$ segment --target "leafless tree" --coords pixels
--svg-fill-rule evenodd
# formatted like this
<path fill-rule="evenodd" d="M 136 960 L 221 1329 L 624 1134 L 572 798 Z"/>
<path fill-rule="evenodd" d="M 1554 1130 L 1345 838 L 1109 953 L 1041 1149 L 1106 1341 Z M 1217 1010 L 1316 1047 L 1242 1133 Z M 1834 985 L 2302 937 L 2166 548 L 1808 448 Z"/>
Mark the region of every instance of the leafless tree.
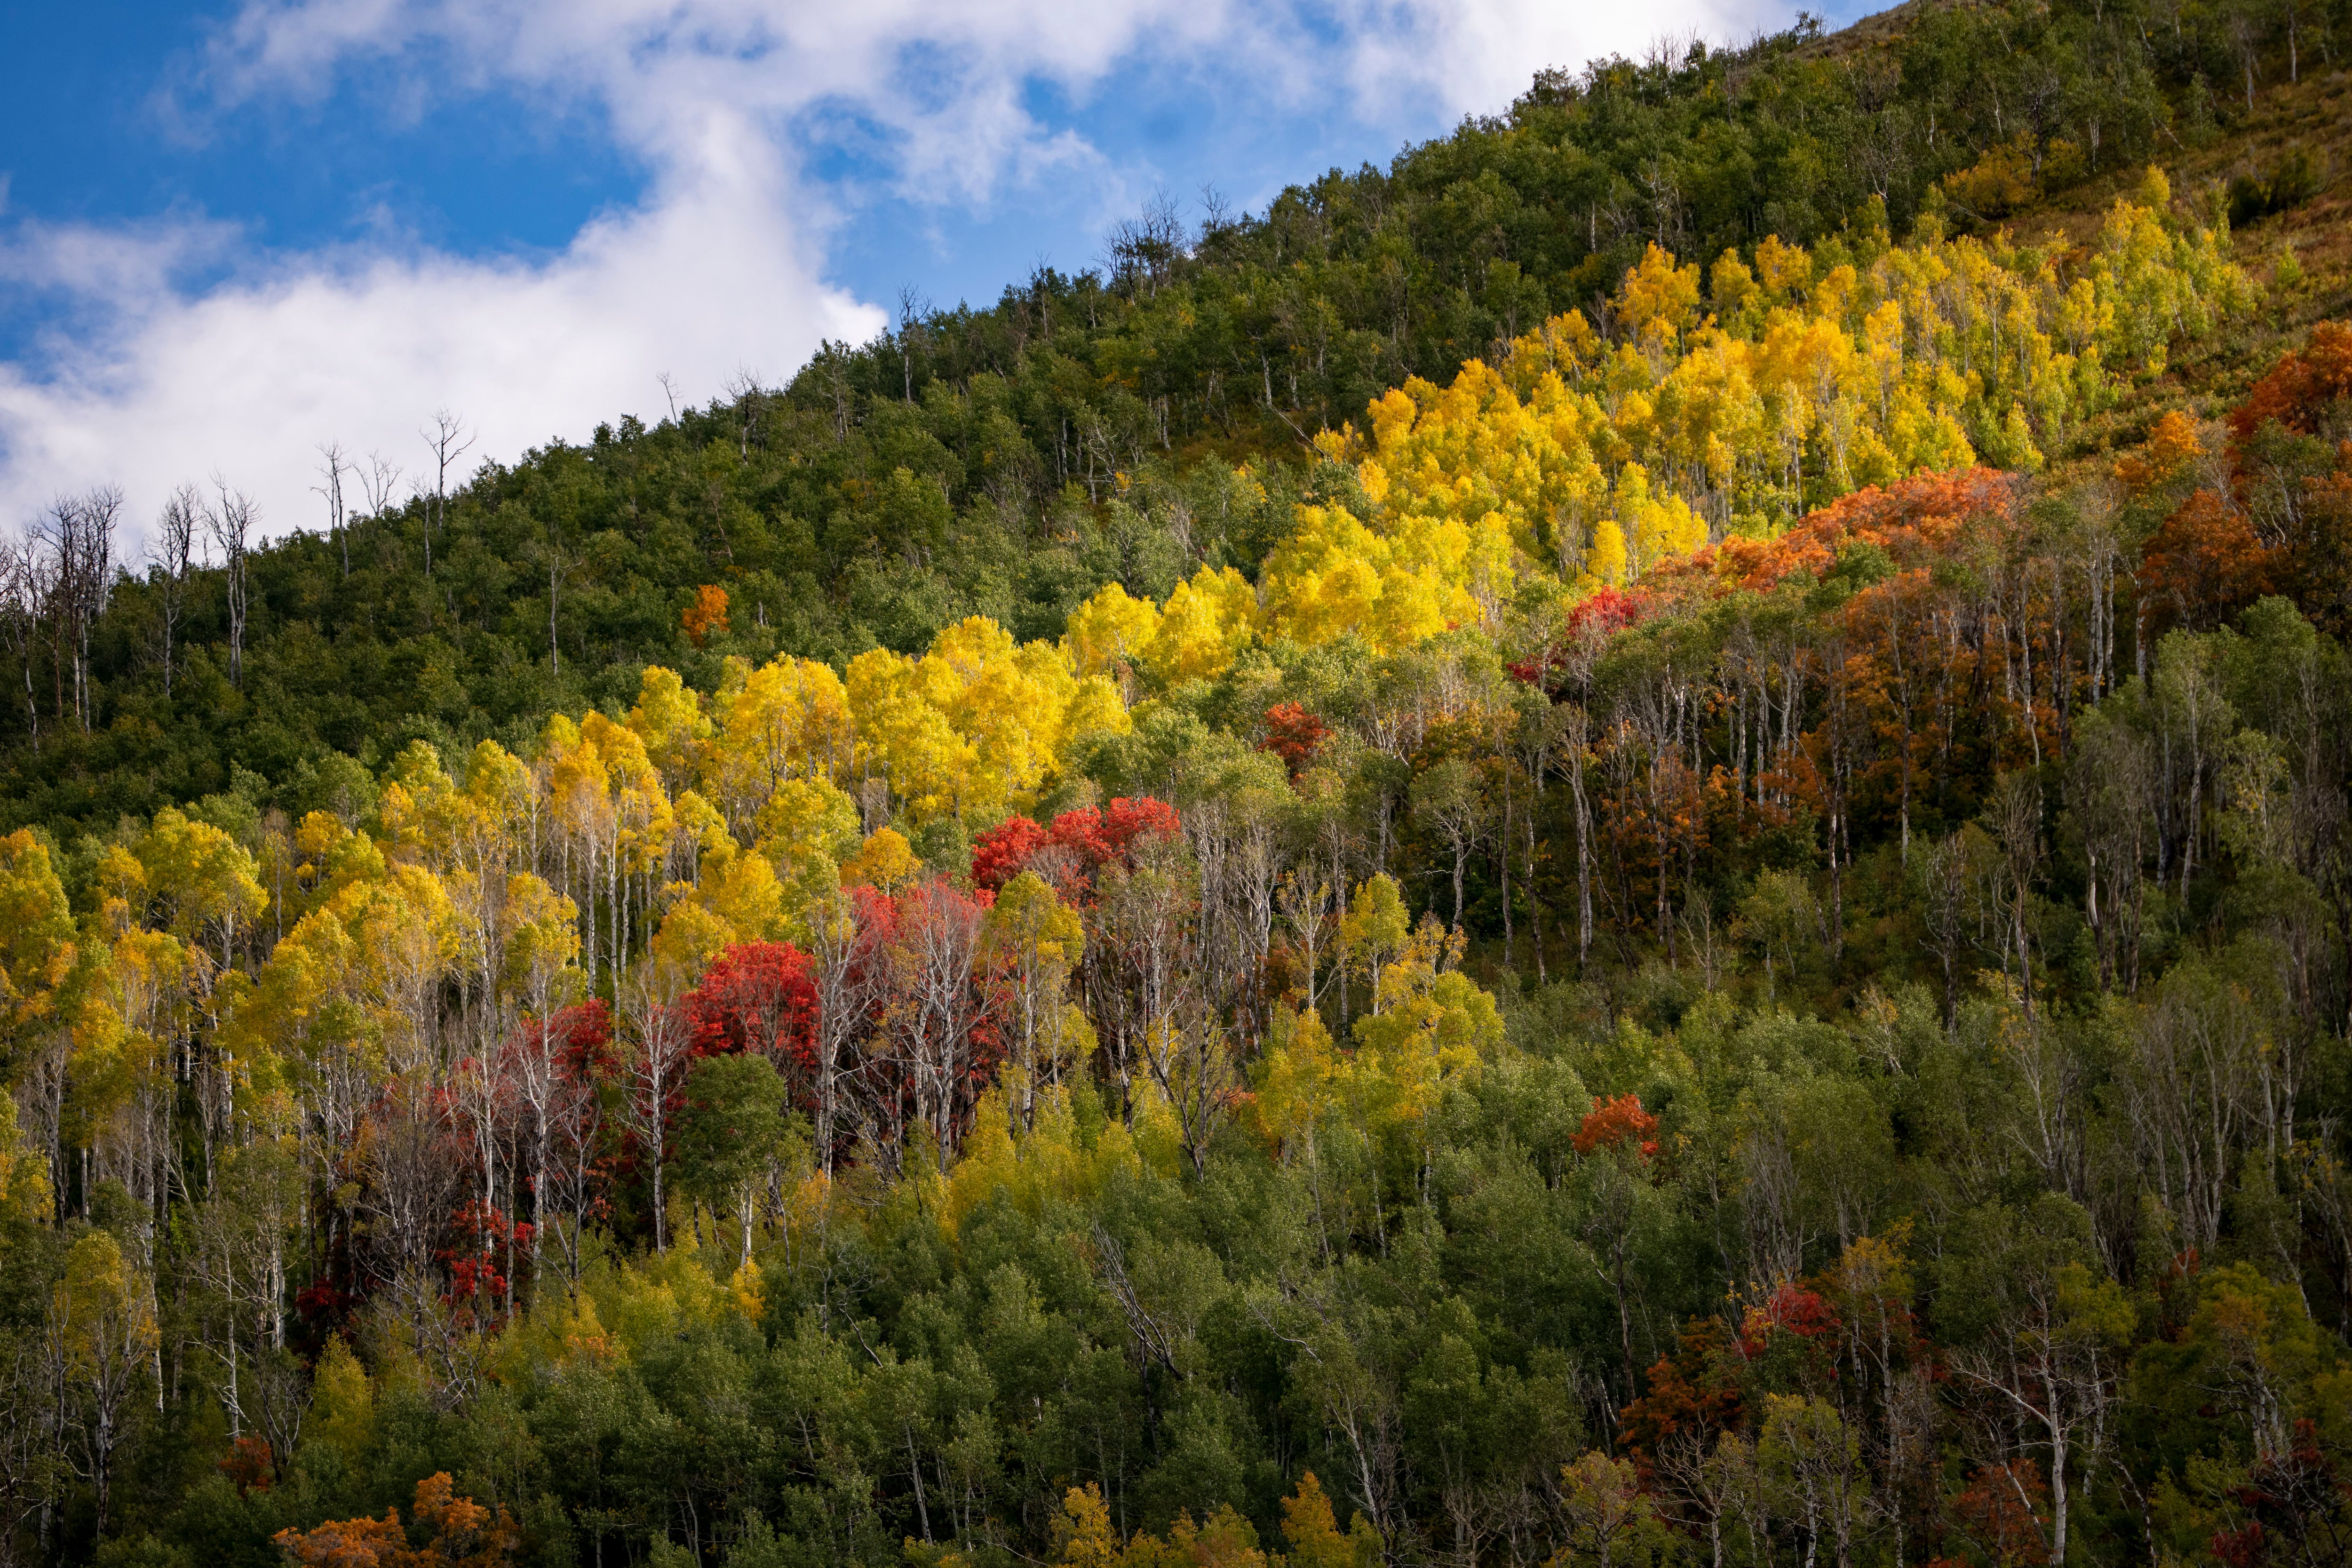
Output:
<path fill-rule="evenodd" d="M 95 702 L 91 688 L 90 632 L 105 608 L 115 570 L 112 545 L 125 503 L 122 490 L 110 485 L 87 492 L 82 502 L 83 522 L 77 569 L 77 659 L 82 724 L 86 732 L 93 725 Z"/>
<path fill-rule="evenodd" d="M 37 745 L 40 734 L 35 665 L 41 640 L 41 627 L 52 594 L 52 573 L 48 558 L 36 532 L 8 541 L 5 560 L 0 560 L 0 614 L 5 614 L 5 627 L 12 649 L 19 659 L 29 735 Z"/>
<path fill-rule="evenodd" d="M 463 1192 L 467 1164 L 427 1075 L 419 1069 L 394 1076 L 361 1131 L 361 1150 L 366 1176 L 361 1202 L 366 1219 L 364 1262 L 380 1287 L 373 1294 L 368 1331 L 390 1350 L 395 1343 L 426 1373 L 426 1390 L 441 1408 L 454 1408 L 472 1391 L 481 1373 L 482 1336 L 474 1331 L 475 1316 L 465 1304 L 448 1298 L 434 1255 Z"/>
<path fill-rule="evenodd" d="M 563 1250 L 567 1286 L 575 1292 L 583 1264 L 582 1244 L 586 1222 L 595 1201 L 595 1171 L 601 1153 L 603 1104 L 592 1069 L 583 1062 L 558 1076 L 548 1108 L 548 1158 L 541 1178 L 542 1185 L 534 1204 L 534 1214 L 562 1216 L 557 1235 Z"/>
<path fill-rule="evenodd" d="M 1203 184 L 1199 193 L 1203 215 L 1200 231 L 1200 240 L 1204 246 L 1235 225 L 1232 205 L 1226 196 L 1211 184 Z"/>
<path fill-rule="evenodd" d="M 2130 1048 L 2119 1075 L 2138 1171 L 2177 1228 L 2176 1247 L 2212 1254 L 2245 1146 L 2263 1131 L 2259 1086 L 2261 1057 L 2270 1048 L 2270 1020 L 2242 989 L 2199 969 L 2182 968 L 2167 976 L 2151 1003 L 2134 1021 Z"/>
<path fill-rule="evenodd" d="M 89 644 L 91 628 L 102 611 L 110 584 L 112 542 L 123 505 L 122 492 L 114 487 L 101 487 L 79 496 L 60 497 L 51 507 L 36 530 L 36 541 L 50 556 L 47 584 L 50 605 L 49 623 L 58 715 L 62 717 L 68 703 L 67 684 L 77 721 L 87 733 L 93 721 Z"/>
<path fill-rule="evenodd" d="M 536 547 L 548 571 L 549 605 L 548 620 L 551 674 L 561 675 L 561 662 L 558 621 L 560 588 L 572 575 L 577 563 L 565 545 L 560 524 L 551 515 Z"/>
<path fill-rule="evenodd" d="M 329 442 L 318 447 L 323 462 L 319 470 L 321 483 L 312 489 L 326 500 L 329 510 L 330 535 L 340 546 L 342 575 L 347 579 L 350 574 L 350 555 L 346 526 L 346 510 L 343 488 L 343 477 L 347 471 L 358 476 L 358 467 L 350 459 L 340 443 Z"/>
<path fill-rule="evenodd" d="M 441 1225 L 455 1205 L 466 1166 L 451 1147 L 447 1126 L 422 1074 L 392 1079 L 361 1135 L 365 1182 L 361 1201 L 368 1218 L 367 1260 L 381 1284 L 393 1285 L 404 1274 L 428 1273 Z"/>
<path fill-rule="evenodd" d="M 1923 897 L 1919 907 L 1930 937 L 1930 944 L 1940 963 L 1943 984 L 1943 1020 L 1948 1030 L 1956 1025 L 1959 978 L 1958 964 L 1968 939 L 1967 898 L 1969 878 L 1969 849 L 1961 833 L 1955 833 L 1927 846 L 1915 862 Z"/>
<path fill-rule="evenodd" d="M 218 505 L 207 505 L 204 513 L 207 532 L 222 554 L 230 629 L 230 677 L 233 686 L 242 689 L 242 655 L 246 638 L 248 601 L 248 552 L 252 528 L 258 518 L 256 506 L 243 491 L 232 491 L 217 474 L 214 480 Z"/>
<path fill-rule="evenodd" d="M 813 1089 L 816 1153 L 821 1168 L 830 1175 L 839 1137 L 840 1093 L 843 1078 L 860 1032 L 868 1026 L 884 977 L 884 956 L 872 923 L 859 918 L 858 907 L 845 892 L 835 889 L 817 900 L 807 913 L 814 981 L 818 999 Z"/>
<path fill-rule="evenodd" d="M 1190 892 L 1180 860 L 1156 852 L 1132 872 L 1107 867 L 1100 875 L 1097 918 L 1082 964 L 1088 1016 L 1097 1025 L 1123 1105 L 1133 1105 L 1135 1074 L 1147 1068 L 1148 1036 L 1165 1020 L 1192 1014 L 1198 970 L 1190 961 L 1192 932 Z"/>
<path fill-rule="evenodd" d="M 170 699 L 174 677 L 179 625 L 184 613 L 186 591 L 195 551 L 195 540 L 204 507 L 200 492 L 193 485 L 182 485 L 168 498 L 149 546 L 151 564 L 157 587 L 163 623 L 163 660 L 165 698 Z"/>
<path fill-rule="evenodd" d="M 2257 71 L 2261 58 L 2263 39 L 2260 25 L 2254 16 L 2241 11 L 2231 15 L 2227 26 L 2227 37 L 2230 48 L 2242 70 L 2246 110 L 2250 115 L 2253 110 Z"/>
<path fill-rule="evenodd" d="M 912 403 L 912 354 L 922 331 L 924 320 L 931 309 L 930 301 L 910 284 L 902 284 L 898 290 L 898 343 L 902 363 L 903 395 L 906 402 Z"/>
<path fill-rule="evenodd" d="M 543 1000 L 539 1009 L 498 1047 L 502 1062 L 499 1077 L 509 1082 L 529 1118 L 528 1138 L 534 1228 L 530 1250 L 535 1286 L 543 1259 L 557 1103 L 563 1095 L 568 1039 L 550 1016 Z"/>
<path fill-rule="evenodd" d="M 2043 858 L 2041 828 L 2042 800 L 2040 784 L 2028 770 L 2020 770 L 2000 775 L 1987 815 L 2001 854 L 2011 915 L 2011 941 L 2018 963 L 2025 1016 L 2030 1025 L 2033 1016 L 2033 984 L 2030 966 L 2028 914 L 2033 881 Z"/>
<path fill-rule="evenodd" d="M 1462 930 L 1466 868 L 1475 847 L 1485 839 L 1490 826 L 1490 812 L 1474 766 L 1460 758 L 1446 758 L 1417 774 L 1409 792 L 1414 818 L 1450 847 L 1454 900 L 1452 929 L 1457 932 Z"/>
<path fill-rule="evenodd" d="M 689 1021 L 677 996 L 677 982 L 658 964 L 649 962 L 620 983 L 621 1014 L 628 1036 L 623 1063 L 627 1122 L 651 1171 L 656 1250 L 666 1250 L 666 1124 L 672 1100 L 687 1072 L 692 1037 Z"/>
<path fill-rule="evenodd" d="M 446 408 L 436 413 L 432 426 L 422 433 L 436 463 L 436 480 L 430 522 L 425 533 L 425 567 L 426 576 L 432 574 L 432 541 L 446 527 L 448 476 L 451 469 L 474 444 L 478 433 L 466 430 L 460 418 Z"/>
<path fill-rule="evenodd" d="M 1137 217 L 1121 220 L 1111 231 L 1108 244 L 1112 274 L 1117 280 L 1139 292 L 1156 296 L 1157 287 L 1168 278 L 1176 261 L 1186 254 L 1186 232 L 1174 196 L 1164 188 L 1156 191 Z"/>
<path fill-rule="evenodd" d="M 1304 973 L 1294 976 L 1294 985 L 1304 1002 L 1303 1011 L 1317 1009 L 1335 975 L 1327 972 L 1319 955 L 1336 940 L 1339 912 L 1331 880 L 1318 874 L 1318 868 L 1304 863 L 1284 873 L 1276 886 L 1276 902 L 1296 952 L 1303 959 Z"/>
<path fill-rule="evenodd" d="M 2137 990 L 2143 896 L 2141 882 L 2147 835 L 2153 817 L 2147 805 L 2156 775 L 2147 739 L 2134 727 L 2089 715 L 2079 726 L 2064 784 L 2067 806 L 2081 835 L 2085 866 L 2085 914 L 2097 948 L 2102 988 Z"/>
<path fill-rule="evenodd" d="M 58 1431 L 57 1402 L 45 1370 L 37 1336 L 16 1331 L 0 1337 L 0 1568 L 16 1568 L 19 1536 L 27 1521 L 48 1507 L 62 1471 L 62 1434 Z"/>
<path fill-rule="evenodd" d="M 2126 1347 L 2110 1341 L 2108 1322 L 2098 1310 L 2084 1310 L 2067 1268 L 2070 1249 L 2057 1227 L 2037 1226 L 2038 1213 L 2020 1218 L 1997 1265 L 1985 1269 L 1991 1330 L 1978 1345 L 1955 1352 L 1948 1362 L 1958 1381 L 1985 1393 L 1987 1423 L 2014 1433 L 2014 1440 L 2046 1448 L 2052 1502 L 2050 1561 L 2064 1562 L 2070 1526 L 2070 1479 L 2096 1475 L 2115 1424 L 2114 1410 L 2126 1363 Z"/>
<path fill-rule="evenodd" d="M 1281 865 L 1274 797 L 1259 790 L 1244 790 L 1226 799 L 1202 800 L 1183 816 L 1182 839 L 1196 874 L 1196 960 L 1203 972 L 1202 1000 L 1212 1017 L 1232 1024 L 1237 1042 L 1245 1051 L 1261 1040 L 1270 1021 L 1271 998 L 1265 982 Z"/>
<path fill-rule="evenodd" d="M 723 385 L 737 416 L 739 426 L 739 455 L 747 459 L 750 438 L 765 409 L 766 399 L 758 373 L 748 366 L 741 366 Z"/>
<path fill-rule="evenodd" d="M 519 1211 L 511 1194 L 515 1174 L 510 1152 L 516 1141 L 518 1103 L 522 1098 L 516 1069 L 520 1065 L 510 1053 L 494 1049 L 460 1058 L 443 1079 L 454 1131 L 463 1137 L 475 1171 L 479 1212 L 486 1219 L 501 1211 L 499 1183 L 501 1165 L 506 1167 L 508 1193 L 504 1211 L 510 1215 Z M 511 1310 L 513 1265 L 511 1232 L 506 1239 L 507 1308 Z M 487 1229 L 481 1238 L 486 1247 L 494 1239 Z"/>
<path fill-rule="evenodd" d="M 888 1011 L 892 1039 L 901 1070 L 913 1086 L 917 1117 L 926 1122 L 941 1158 L 951 1148 L 970 1096 L 974 1036 L 984 1016 L 984 1001 L 978 982 L 982 914 L 981 906 L 936 879 L 913 889 L 902 905 L 900 940 L 890 952 L 895 996 Z"/>
<path fill-rule="evenodd" d="M 290 1454 L 289 1429 L 299 1428 L 299 1414 L 282 1408 L 283 1389 L 269 1369 L 286 1349 L 285 1323 L 290 1291 L 287 1244 L 302 1201 L 300 1171 L 289 1154 L 267 1146 L 247 1149 L 219 1168 L 213 1192 L 193 1213 L 188 1282 L 194 1287 L 199 1346 L 210 1357 L 216 1377 L 215 1391 L 236 1437 L 257 1425 L 279 1455 Z"/>
<path fill-rule="evenodd" d="M 352 470 L 362 487 L 371 515 L 379 516 L 390 507 L 402 470 L 380 453 L 371 451 L 364 469 L 354 463 Z"/>

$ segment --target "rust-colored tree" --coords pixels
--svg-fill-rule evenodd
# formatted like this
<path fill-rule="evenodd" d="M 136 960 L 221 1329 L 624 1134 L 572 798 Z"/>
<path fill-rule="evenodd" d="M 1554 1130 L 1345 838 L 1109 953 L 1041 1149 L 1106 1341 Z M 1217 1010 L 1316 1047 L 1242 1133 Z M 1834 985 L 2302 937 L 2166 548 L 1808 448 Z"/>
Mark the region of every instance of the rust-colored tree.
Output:
<path fill-rule="evenodd" d="M 511 1561 L 520 1545 L 520 1530 L 503 1506 L 495 1512 L 455 1493 L 451 1476 L 440 1471 L 417 1482 L 411 1525 L 404 1528 L 397 1510 L 388 1510 L 382 1520 L 365 1518 L 323 1523 L 308 1531 L 282 1531 L 274 1539 L 294 1568 L 494 1568 Z M 411 1531 L 428 1534 L 423 1546 L 411 1546 Z"/>

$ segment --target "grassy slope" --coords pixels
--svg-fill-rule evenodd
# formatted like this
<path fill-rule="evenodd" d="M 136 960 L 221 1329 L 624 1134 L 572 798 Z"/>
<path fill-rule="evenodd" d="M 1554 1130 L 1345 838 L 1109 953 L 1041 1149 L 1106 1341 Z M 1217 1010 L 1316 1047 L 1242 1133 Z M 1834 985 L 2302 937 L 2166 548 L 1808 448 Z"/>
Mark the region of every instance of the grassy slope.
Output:
<path fill-rule="evenodd" d="M 2200 341 L 2182 343 L 2165 374 L 2134 389 L 2094 426 L 2094 449 L 2134 445 L 2152 420 L 2175 407 L 2210 419 L 2231 408 L 2285 349 L 2300 342 L 2314 321 L 2352 315 L 2352 71 L 2340 67 L 2305 69 L 2299 82 L 2258 87 L 2253 112 L 2246 121 L 2200 145 L 2182 147 L 2161 163 L 2177 199 L 2211 218 L 2226 213 L 2231 178 L 2264 176 L 2295 148 L 2316 153 L 2326 184 L 2309 202 L 2241 226 L 2234 234 L 2240 261 L 2273 292 L 2269 313 L 2245 318 Z M 2134 182 L 2120 173 L 2086 183 L 2012 217 L 2010 226 L 2021 237 L 2055 234 L 2078 246 L 2093 239 L 2106 207 Z M 2300 284 L 2283 293 L 2275 288 L 2279 260 L 2291 250 L 2304 276 Z"/>

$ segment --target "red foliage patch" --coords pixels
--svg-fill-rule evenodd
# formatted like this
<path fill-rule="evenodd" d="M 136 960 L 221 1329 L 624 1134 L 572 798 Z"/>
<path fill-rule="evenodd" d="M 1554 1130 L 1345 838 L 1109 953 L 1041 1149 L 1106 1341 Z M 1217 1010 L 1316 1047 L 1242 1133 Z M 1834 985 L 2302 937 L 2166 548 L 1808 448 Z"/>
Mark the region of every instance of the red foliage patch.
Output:
<path fill-rule="evenodd" d="M 1264 715 L 1267 733 L 1259 747 L 1281 758 L 1290 776 L 1295 780 L 1318 751 L 1327 731 L 1324 721 L 1295 700 L 1268 707 Z"/>
<path fill-rule="evenodd" d="M 1639 1151 L 1644 1160 L 1655 1154 L 1658 1145 L 1654 1137 L 1658 1124 L 1657 1118 L 1644 1110 L 1637 1095 L 1628 1094 L 1606 1100 L 1595 1097 L 1591 1111 L 1584 1118 L 1572 1143 L 1578 1154 L 1591 1154 L 1598 1149 L 1613 1149 L 1630 1141 L 1638 1143 Z"/>
<path fill-rule="evenodd" d="M 1843 1324 L 1834 1308 L 1817 1292 L 1794 1284 L 1784 1284 L 1775 1290 L 1761 1308 L 1750 1308 L 1743 1323 L 1740 1337 L 1742 1353 L 1751 1359 L 1765 1353 L 1773 1333 L 1790 1333 L 1806 1341 L 1820 1340 L 1835 1334 Z"/>
<path fill-rule="evenodd" d="M 231 1479 L 240 1496 L 270 1490 L 276 1473 L 273 1451 L 269 1442 L 258 1436 L 247 1436 L 236 1438 L 227 1456 L 218 1462 L 217 1468 Z"/>
<path fill-rule="evenodd" d="M 730 945 L 713 963 L 685 1000 L 696 1056 L 754 1054 L 769 1057 L 785 1070 L 813 1065 L 818 1004 L 808 957 L 790 942 L 757 942 Z"/>
<path fill-rule="evenodd" d="M 443 1297 L 446 1304 L 463 1312 L 478 1305 L 486 1307 L 506 1294 L 509 1279 L 502 1265 L 529 1251 L 535 1227 L 527 1222 L 516 1223 L 502 1211 L 476 1199 L 464 1204 L 452 1217 L 449 1246 L 440 1250 L 439 1258 L 448 1271 L 450 1289 Z"/>
<path fill-rule="evenodd" d="M 1044 829 L 1029 818 L 1017 816 L 981 836 L 975 846 L 971 876 L 975 887 L 992 895 L 1024 870 L 1036 869 L 1067 896 L 1082 896 L 1091 889 L 1093 875 L 1108 863 L 1131 865 L 1137 847 L 1149 838 L 1173 837 L 1181 827 L 1176 808 L 1153 797 L 1115 798 L 1105 811 L 1088 807 L 1063 813 Z"/>
<path fill-rule="evenodd" d="M 2031 1461 L 2021 1459 L 1978 1469 L 1966 1489 L 1953 1500 L 1953 1510 L 1967 1532 L 1999 1568 L 2017 1568 L 2046 1562 L 2049 1553 L 2040 1515 L 2049 1489 L 2039 1470 Z"/>
<path fill-rule="evenodd" d="M 1551 675 L 1567 665 L 1570 646 L 1589 641 L 1604 641 L 1619 631 L 1636 625 L 1652 614 L 1657 605 L 1654 596 L 1643 591 L 1626 591 L 1604 584 L 1571 607 L 1562 625 L 1562 638 L 1544 658 L 1508 664 L 1507 671 L 1520 682 L 1549 688 Z"/>
<path fill-rule="evenodd" d="M 1605 584 L 1572 607 L 1566 621 L 1566 630 L 1571 637 L 1591 635 L 1607 636 L 1639 623 L 1653 608 L 1650 599 L 1637 591 L 1627 591 Z"/>
<path fill-rule="evenodd" d="M 614 1033 L 610 1005 L 604 998 L 594 997 L 562 1008 L 543 1023 L 526 1018 L 520 1026 L 526 1039 L 535 1041 L 541 1029 L 551 1039 L 565 1073 L 576 1080 L 591 1080 L 605 1075 L 614 1066 L 613 1046 Z"/>
<path fill-rule="evenodd" d="M 971 876 L 974 886 L 995 891 L 1028 867 L 1033 858 L 1051 841 L 1045 830 L 1028 816 L 1016 816 L 979 836 L 973 844 Z"/>

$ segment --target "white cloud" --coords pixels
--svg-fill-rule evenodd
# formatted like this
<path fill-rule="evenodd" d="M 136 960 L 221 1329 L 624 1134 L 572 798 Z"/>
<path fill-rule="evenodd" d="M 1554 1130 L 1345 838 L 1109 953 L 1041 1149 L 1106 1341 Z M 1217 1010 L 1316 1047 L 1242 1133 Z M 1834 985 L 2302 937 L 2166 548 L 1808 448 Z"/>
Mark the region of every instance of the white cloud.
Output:
<path fill-rule="evenodd" d="M 110 479 L 129 490 L 134 521 L 150 515 L 172 485 L 216 471 L 257 495 L 269 530 L 318 525 L 314 447 L 328 439 L 416 465 L 418 426 L 438 406 L 459 410 L 480 432 L 477 453 L 507 460 L 555 435 L 577 439 L 600 418 L 659 407 L 658 373 L 699 399 L 747 363 L 781 375 L 825 337 L 866 338 L 884 317 L 824 281 L 827 207 L 800 163 L 812 146 L 851 133 L 890 171 L 902 197 L 977 208 L 1048 178 L 1080 181 L 1123 199 L 1124 176 L 1074 132 L 1038 124 L 1024 100 L 1042 83 L 1081 103 L 1120 65 L 1145 58 L 1208 64 L 1292 105 L 1318 102 L 1386 126 L 1405 97 L 1453 112 L 1500 107 L 1538 66 L 1643 45 L 1668 27 L 1738 32 L 1759 0 L 1673 0 L 1638 12 L 1525 0 L 1388 0 L 1332 12 L 1219 0 L 1044 0 L 1018 9 L 979 0 L 252 0 L 194 67 L 173 110 L 184 127 L 262 104 L 325 104 L 354 92 L 416 115 L 457 94 L 499 92 L 597 126 L 652 173 L 640 203 L 593 220 L 555 255 L 481 260 L 384 237 L 319 252 L 257 255 L 234 226 L 184 215 L 115 228 L 22 222 L 0 238 L 0 288 L 66 300 L 33 363 L 0 364 L 0 523 L 23 519 L 59 490 Z"/>
<path fill-rule="evenodd" d="M 645 206 L 593 222 L 551 261 L 492 261 L 351 250 L 302 257 L 190 295 L 173 289 L 145 244 L 85 229 L 37 230 L 9 250 L 17 268 L 56 283 L 77 279 L 107 321 L 78 339 L 46 379 L 0 365 L 0 517 L 23 518 L 58 490 L 111 479 L 130 492 L 134 524 L 152 513 L 172 485 L 215 472 L 257 496 L 267 530 L 320 525 L 323 505 L 310 493 L 320 441 L 381 449 L 413 470 L 422 448 L 416 429 L 439 406 L 459 411 L 480 434 L 475 453 L 509 459 L 556 435 L 579 439 L 598 419 L 661 406 L 656 375 L 670 371 L 683 387 L 707 395 L 740 365 L 793 363 L 821 337 L 867 337 L 881 317 L 821 283 L 779 162 L 763 139 L 724 121 L 709 126 L 697 163 L 664 177 Z"/>
<path fill-rule="evenodd" d="M 1743 42 L 1759 27 L 1785 25 L 1789 10 L 1775 0 L 1667 0 L 1661 4 L 1611 5 L 1578 0 L 1375 0 L 1352 35 L 1350 78 L 1359 93 L 1368 99 L 1402 88 L 1427 91 L 1454 114 L 1498 111 L 1528 87 L 1536 70 L 1549 67 L 1580 68 L 1587 60 L 1615 54 L 1639 58 L 1661 39 L 1681 39 L 1696 34 L 1712 44 Z"/>

